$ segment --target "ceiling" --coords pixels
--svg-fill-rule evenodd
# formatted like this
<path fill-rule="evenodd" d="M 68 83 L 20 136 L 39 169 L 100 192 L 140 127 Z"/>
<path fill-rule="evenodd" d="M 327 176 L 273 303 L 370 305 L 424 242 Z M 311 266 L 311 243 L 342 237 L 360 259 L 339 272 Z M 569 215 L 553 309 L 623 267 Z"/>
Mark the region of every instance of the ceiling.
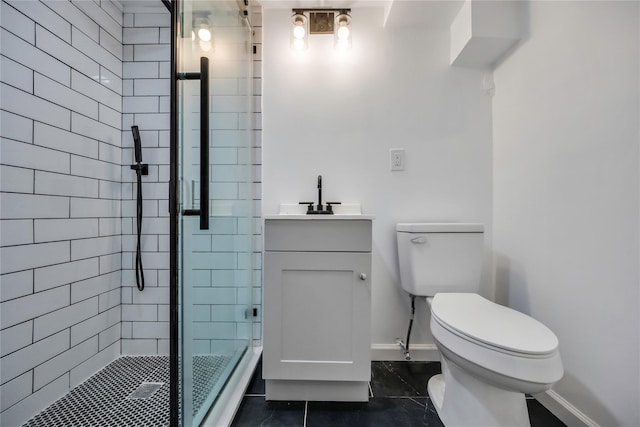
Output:
<path fill-rule="evenodd" d="M 451 23 L 465 0 L 259 0 L 264 8 L 339 8 L 359 8 L 376 7 L 385 8 L 385 14 L 388 9 L 385 21 L 385 26 L 390 27 L 448 27 Z"/>
<path fill-rule="evenodd" d="M 316 8 L 320 9 L 325 8 L 331 8 L 335 9 L 344 8 L 367 7 L 382 7 L 387 0 L 259 0 L 263 7 L 264 8 L 294 8 L 309 9 Z"/>
<path fill-rule="evenodd" d="M 114 2 L 120 3 L 125 11 L 130 10 L 134 8 L 139 9 L 137 8 L 152 7 L 161 7 L 167 10 L 161 0 L 114 0 Z"/>
<path fill-rule="evenodd" d="M 430 0 L 394 0 L 385 22 L 385 27 L 424 27 L 428 28 L 449 27 L 465 1 L 461 0 L 442 0 L 438 1 Z"/>
<path fill-rule="evenodd" d="M 123 6 L 125 7 L 130 6 L 153 6 L 162 5 L 162 4 L 161 0 L 115 0 Z"/>
<path fill-rule="evenodd" d="M 465 0 L 250 0 L 254 3 L 260 3 L 265 8 L 307 8 L 357 8 L 380 7 L 388 11 L 385 21 L 385 27 L 438 27 L 449 26 Z M 126 9 L 148 7 L 164 7 L 161 0 L 116 0 Z"/>

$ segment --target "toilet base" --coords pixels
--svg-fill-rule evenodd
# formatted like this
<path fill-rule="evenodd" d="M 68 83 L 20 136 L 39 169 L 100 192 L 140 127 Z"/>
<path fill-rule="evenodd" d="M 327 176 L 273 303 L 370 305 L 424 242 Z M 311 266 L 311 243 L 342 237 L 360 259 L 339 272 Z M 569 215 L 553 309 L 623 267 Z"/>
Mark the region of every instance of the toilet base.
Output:
<path fill-rule="evenodd" d="M 524 393 L 505 390 L 479 380 L 464 370 L 442 358 L 442 374 L 432 377 L 428 383 L 428 393 L 443 424 L 447 427 L 487 426 L 496 427 L 502 426 L 509 427 L 531 427 Z"/>

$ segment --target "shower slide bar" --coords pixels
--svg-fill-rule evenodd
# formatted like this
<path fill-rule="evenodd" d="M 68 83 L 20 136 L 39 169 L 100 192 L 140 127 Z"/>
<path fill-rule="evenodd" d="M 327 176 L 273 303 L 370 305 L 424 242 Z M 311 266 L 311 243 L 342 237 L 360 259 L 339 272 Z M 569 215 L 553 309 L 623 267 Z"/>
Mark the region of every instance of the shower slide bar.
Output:
<path fill-rule="evenodd" d="M 200 80 L 200 209 L 186 209 L 181 212 L 185 216 L 200 216 L 200 230 L 209 230 L 209 128 L 209 59 L 206 57 L 200 57 L 200 72 L 178 73 L 177 78 L 180 80 Z"/>

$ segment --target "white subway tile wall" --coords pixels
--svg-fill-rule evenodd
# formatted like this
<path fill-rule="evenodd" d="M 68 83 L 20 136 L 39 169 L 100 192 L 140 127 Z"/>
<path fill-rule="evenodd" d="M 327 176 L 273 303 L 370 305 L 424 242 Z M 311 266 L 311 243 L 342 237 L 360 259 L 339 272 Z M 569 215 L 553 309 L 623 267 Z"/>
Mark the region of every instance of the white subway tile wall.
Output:
<path fill-rule="evenodd" d="M 1 0 L 1 64 L 0 243 L 0 315 L 1 425 L 18 425 L 121 354 L 168 354 L 169 291 L 169 237 L 168 233 L 170 26 L 169 13 L 161 6 L 134 13 L 123 13 L 118 2 L 75 0 Z M 213 149 L 212 190 L 216 199 L 246 198 L 253 201 L 253 220 L 236 222 L 217 217 L 210 223 L 216 233 L 244 233 L 253 236 L 252 295 L 261 319 L 261 128 L 260 123 L 261 7 L 252 5 L 249 12 L 254 29 L 253 82 L 255 94 L 251 119 L 238 105 L 239 82 L 227 76 L 226 70 L 212 77 L 214 123 L 210 134 L 226 143 Z M 209 340 L 215 336 L 231 339 L 249 334 L 237 304 L 247 290 L 222 286 L 239 280 L 230 266 L 250 266 L 246 255 L 218 251 L 202 257 L 202 261 L 224 269 L 216 272 L 219 282 L 213 280 L 209 270 L 200 270 L 199 293 L 216 299 L 216 306 L 197 306 L 196 318 L 203 320 L 196 333 L 203 352 L 210 348 Z M 144 221 L 142 242 L 146 287 L 142 294 L 135 287 L 134 258 L 135 244 L 135 174 L 128 168 L 132 161 L 131 124 L 140 125 L 145 164 L 149 162 L 149 175 L 144 178 Z M 252 128 L 251 149 L 243 148 L 238 127 L 250 122 Z M 251 184 L 234 182 L 250 174 L 238 170 L 238 164 L 252 164 Z M 201 251 L 214 247 L 209 237 L 195 236 Z M 253 322 L 254 345 L 261 345 L 261 321 Z M 222 235 L 219 242 L 231 247 L 236 244 L 233 235 Z"/>
<path fill-rule="evenodd" d="M 142 12 L 125 13 L 123 33 L 122 164 L 122 321 L 121 339 L 123 354 L 167 354 L 169 350 L 168 336 L 169 332 L 169 234 L 168 189 L 169 175 L 170 15 L 160 7 L 153 13 L 151 7 Z M 239 164 L 253 165 L 254 171 L 260 164 L 260 125 L 252 127 L 251 150 L 240 147 L 241 108 L 238 104 L 241 94 L 237 78 L 212 78 L 212 134 L 215 141 L 225 141 L 220 148 L 211 147 L 211 156 L 215 164 L 212 169 L 211 193 L 215 199 L 237 199 L 244 196 L 260 208 L 260 173 L 253 176 L 250 188 L 241 194 L 241 188 L 248 185 L 238 183 L 238 178 L 245 178 L 248 172 L 238 172 Z M 195 321 L 201 321 L 195 331 L 198 347 L 195 352 L 210 352 L 212 338 L 233 339 L 249 335 L 243 320 L 245 313 L 236 305 L 246 291 L 229 286 L 238 281 L 238 271 L 232 269 L 241 265 L 235 252 L 223 251 L 195 255 L 192 261 L 197 262 L 200 255 L 203 270 L 195 270 L 207 279 L 196 284 L 197 291 L 210 292 L 201 297 L 213 298 L 217 305 L 196 305 Z M 136 211 L 135 174 L 128 166 L 133 163 L 133 140 L 129 126 L 139 125 L 143 150 L 143 162 L 149 164 L 149 175 L 143 177 L 143 225 L 141 241 L 146 290 L 139 292 L 136 288 L 134 264 L 136 241 L 135 215 Z M 234 235 L 241 226 L 236 219 L 212 218 L 211 227 L 214 232 L 224 234 L 215 236 L 217 247 L 234 248 Z M 244 226 L 247 234 L 252 235 L 254 259 L 261 260 L 261 213 L 258 208 L 253 214 L 252 225 Z M 255 307 L 261 319 L 261 262 L 256 262 L 251 273 Z M 196 251 L 212 251 L 211 236 L 195 235 Z M 261 8 L 253 5 L 251 19 L 257 34 L 261 34 Z M 254 345 L 261 345 L 261 323 L 258 319 L 253 326 Z M 214 273 L 221 281 L 212 285 L 211 268 L 221 268 Z M 261 67 L 261 59 L 254 54 L 254 69 Z M 259 112 L 260 100 L 257 96 L 252 105 Z M 255 43 L 262 43 L 258 36 Z M 197 130 L 193 139 L 198 140 Z"/>
<path fill-rule="evenodd" d="M 170 14 L 160 5 L 135 13 L 125 12 L 122 43 L 123 50 L 122 149 L 122 261 L 122 322 L 121 326 L 122 354 L 158 354 L 168 352 L 169 318 L 160 319 L 159 312 L 169 305 L 169 246 L 160 248 L 158 242 L 160 237 L 169 237 L 168 200 L 169 172 L 169 147 L 159 147 L 160 134 L 166 134 L 164 139 L 169 140 L 169 113 L 160 114 L 160 96 L 170 96 L 170 79 L 168 73 L 163 79 L 159 78 L 160 64 L 164 62 L 169 67 L 171 47 L 170 40 L 160 42 L 160 28 L 170 28 Z M 149 175 L 143 177 L 143 224 L 141 244 L 145 283 L 145 290 L 140 293 L 136 287 L 134 264 L 136 244 L 136 174 L 129 167 L 133 162 L 133 140 L 130 128 L 134 124 L 139 126 L 143 152 L 143 162 L 149 164 Z M 158 279 L 159 271 L 167 271 L 162 281 Z M 155 92 L 142 89 L 157 85 Z M 161 181 L 159 169 L 167 169 Z M 156 55 L 148 55 L 150 51 L 156 52 Z M 155 19 L 148 19 L 151 14 Z"/>
<path fill-rule="evenodd" d="M 1 184 L 1 275 L 0 279 L 1 343 L 0 425 L 20 425 L 37 412 L 120 354 L 121 308 L 121 151 L 122 67 L 122 10 L 112 1 L 1 0 L 2 49 Z"/>

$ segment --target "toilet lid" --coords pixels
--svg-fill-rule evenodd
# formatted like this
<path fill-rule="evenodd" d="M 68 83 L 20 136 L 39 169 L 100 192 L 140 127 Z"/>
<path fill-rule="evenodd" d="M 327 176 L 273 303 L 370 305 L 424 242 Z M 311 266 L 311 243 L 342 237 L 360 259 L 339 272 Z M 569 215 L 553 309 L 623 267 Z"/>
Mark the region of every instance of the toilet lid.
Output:
<path fill-rule="evenodd" d="M 431 307 L 432 316 L 444 327 L 460 334 L 497 348 L 519 353 L 532 354 L 549 354 L 558 348 L 558 340 L 554 333 L 537 320 L 517 311 L 492 302 L 476 294 L 470 293 L 437 293 L 434 298 Z"/>

